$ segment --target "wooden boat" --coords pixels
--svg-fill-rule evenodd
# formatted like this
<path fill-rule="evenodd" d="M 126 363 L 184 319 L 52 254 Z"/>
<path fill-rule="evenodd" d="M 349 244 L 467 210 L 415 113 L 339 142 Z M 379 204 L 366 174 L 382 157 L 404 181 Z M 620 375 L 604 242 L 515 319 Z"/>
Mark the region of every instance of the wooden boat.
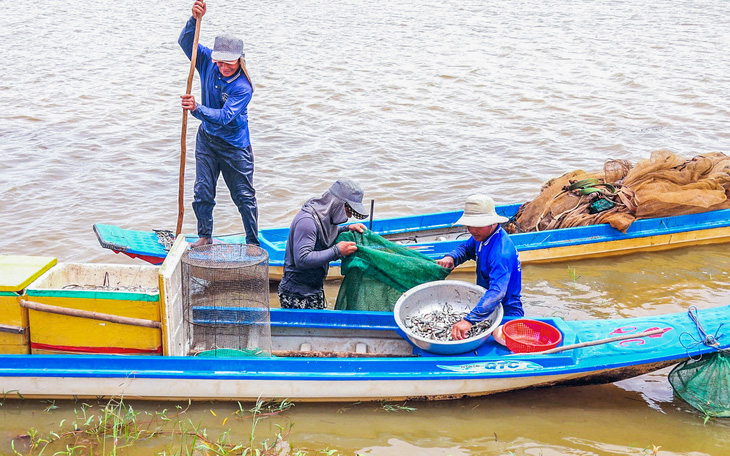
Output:
<path fill-rule="evenodd" d="M 510 236 L 520 253 L 520 259 L 523 264 L 554 262 L 675 248 L 686 246 L 730 242 L 730 208 L 697 214 L 638 220 L 633 223 L 625 234 L 607 224 L 514 234 Z M 417 250 L 434 259 L 442 258 L 470 235 L 463 226 L 453 226 L 463 211 L 445 212 L 374 220 L 371 227 L 373 231 L 391 240 Z M 95 224 L 94 230 L 102 246 L 134 258 L 139 258 L 154 264 L 161 264 L 167 254 L 165 246 L 158 241 L 158 236 L 155 232 L 128 230 L 111 225 Z M 286 241 L 290 230 L 286 228 L 261 229 L 260 236 L 261 245 L 269 254 L 271 280 L 280 280 L 282 276 Z M 513 216 L 519 208 L 519 204 L 497 206 L 497 212 L 507 217 Z M 243 243 L 246 239 L 242 236 L 219 237 L 220 242 L 233 243 Z M 332 262 L 329 278 L 340 278 L 339 262 Z M 466 271 L 475 267 L 472 261 L 460 267 Z M 196 236 L 187 236 L 188 242 L 195 242 Z"/>
<path fill-rule="evenodd" d="M 330 311 L 302 311 L 274 309 L 271 313 L 272 340 L 275 357 L 217 358 L 166 356 L 56 355 L 0 355 L 0 383 L 4 398 L 16 394 L 26 398 L 71 398 L 118 397 L 157 400 L 256 400 L 262 398 L 304 401 L 429 400 L 439 400 L 479 396 L 531 387 L 612 382 L 646 373 L 678 362 L 688 357 L 715 350 L 700 344 L 686 349 L 685 343 L 698 335 L 697 327 L 686 313 L 612 320 L 566 321 L 559 318 L 540 319 L 560 329 L 565 344 L 593 341 L 619 335 L 632 336 L 651 329 L 660 329 L 660 334 L 575 349 L 553 354 L 512 354 L 491 339 L 472 353 L 446 356 L 430 354 L 412 346 L 402 338 L 391 313 Z M 699 311 L 699 318 L 704 328 L 712 332 L 730 317 L 730 306 Z M 729 347 L 730 339 L 721 337 L 722 348 Z"/>
<path fill-rule="evenodd" d="M 0 348 L 0 391 L 6 398 L 16 394 L 26 398 L 71 398 L 118 397 L 159 400 L 255 400 L 262 397 L 302 401 L 435 400 L 478 396 L 530 387 L 584 383 L 611 382 L 649 372 L 715 349 L 699 344 L 687 345 L 700 338 L 697 326 L 687 313 L 620 319 L 569 321 L 553 317 L 540 319 L 561 331 L 563 347 L 621 337 L 609 343 L 578 347 L 552 354 L 514 354 L 491 338 L 469 353 L 444 355 L 429 353 L 412 344 L 398 326 L 393 313 L 320 310 L 270 310 L 271 357 L 196 357 L 200 339 L 193 326 L 198 325 L 206 338 L 211 314 L 224 323 L 221 334 L 228 334 L 242 324 L 249 324 L 246 306 L 207 309 L 211 304 L 204 300 L 186 307 L 184 300 L 184 257 L 189 250 L 186 241 L 178 238 L 162 266 L 92 265 L 65 265 L 44 257 L 0 257 L 0 324 L 0 332 L 13 330 L 12 344 Z M 730 318 L 730 306 L 698 311 L 698 319 L 710 335 Z M 111 289 L 87 291 L 68 288 L 66 283 L 82 283 Z M 134 293 L 118 287 L 127 283 L 144 286 Z M 25 265 L 23 274 L 6 274 L 20 264 Z M 730 338 L 718 337 L 722 349 L 730 347 Z M 257 280 L 267 282 L 265 275 Z"/>

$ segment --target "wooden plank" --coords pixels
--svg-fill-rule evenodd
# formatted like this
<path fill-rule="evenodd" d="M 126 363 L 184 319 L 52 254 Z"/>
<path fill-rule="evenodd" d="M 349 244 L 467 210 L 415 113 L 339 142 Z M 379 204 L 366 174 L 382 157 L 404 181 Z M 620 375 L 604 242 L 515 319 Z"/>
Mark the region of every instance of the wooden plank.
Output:
<path fill-rule="evenodd" d="M 25 334 L 27 328 L 10 325 L 0 324 L 0 332 L 8 333 L 13 334 Z"/>
<path fill-rule="evenodd" d="M 161 311 L 163 354 L 167 356 L 188 356 L 190 340 L 186 345 L 185 336 L 184 313 L 182 285 L 182 265 L 181 258 L 187 250 L 189 245 L 184 236 L 179 236 L 170 250 L 159 271 L 159 282 Z"/>

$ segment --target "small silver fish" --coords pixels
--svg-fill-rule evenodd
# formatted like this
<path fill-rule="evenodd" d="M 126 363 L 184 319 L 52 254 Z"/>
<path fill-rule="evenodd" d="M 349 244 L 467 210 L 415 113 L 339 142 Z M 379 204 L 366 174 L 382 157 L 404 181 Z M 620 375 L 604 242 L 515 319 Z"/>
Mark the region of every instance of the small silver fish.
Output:
<path fill-rule="evenodd" d="M 420 313 L 404 319 L 404 325 L 415 335 L 425 339 L 437 341 L 453 341 L 451 334 L 451 329 L 453 325 L 461 320 L 469 314 L 464 310 L 455 310 L 450 304 L 444 303 L 441 309 L 426 311 Z M 490 327 L 492 322 L 489 319 L 475 324 L 471 328 L 467 333 L 467 338 L 476 337 L 485 331 Z"/>

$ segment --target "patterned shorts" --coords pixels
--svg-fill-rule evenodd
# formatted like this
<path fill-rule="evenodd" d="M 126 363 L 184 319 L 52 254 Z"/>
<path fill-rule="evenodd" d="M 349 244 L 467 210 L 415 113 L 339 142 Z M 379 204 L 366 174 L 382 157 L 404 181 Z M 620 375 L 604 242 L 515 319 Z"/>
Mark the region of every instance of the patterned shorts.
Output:
<path fill-rule="evenodd" d="M 324 294 L 324 291 L 320 291 L 319 294 L 304 296 L 279 292 L 278 295 L 280 302 L 281 308 L 290 309 L 326 309 L 327 305 Z"/>

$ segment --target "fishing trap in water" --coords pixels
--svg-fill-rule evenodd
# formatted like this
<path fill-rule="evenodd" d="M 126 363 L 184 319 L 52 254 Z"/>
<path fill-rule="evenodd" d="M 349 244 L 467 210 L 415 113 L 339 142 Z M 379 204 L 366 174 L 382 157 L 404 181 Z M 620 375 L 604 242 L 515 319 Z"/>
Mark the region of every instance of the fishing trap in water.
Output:
<path fill-rule="evenodd" d="M 241 244 L 210 244 L 187 250 L 182 257 L 182 279 L 184 336 L 191 354 L 203 356 L 271 356 L 271 340 L 268 271 L 268 256 L 266 251 L 257 246 Z"/>

